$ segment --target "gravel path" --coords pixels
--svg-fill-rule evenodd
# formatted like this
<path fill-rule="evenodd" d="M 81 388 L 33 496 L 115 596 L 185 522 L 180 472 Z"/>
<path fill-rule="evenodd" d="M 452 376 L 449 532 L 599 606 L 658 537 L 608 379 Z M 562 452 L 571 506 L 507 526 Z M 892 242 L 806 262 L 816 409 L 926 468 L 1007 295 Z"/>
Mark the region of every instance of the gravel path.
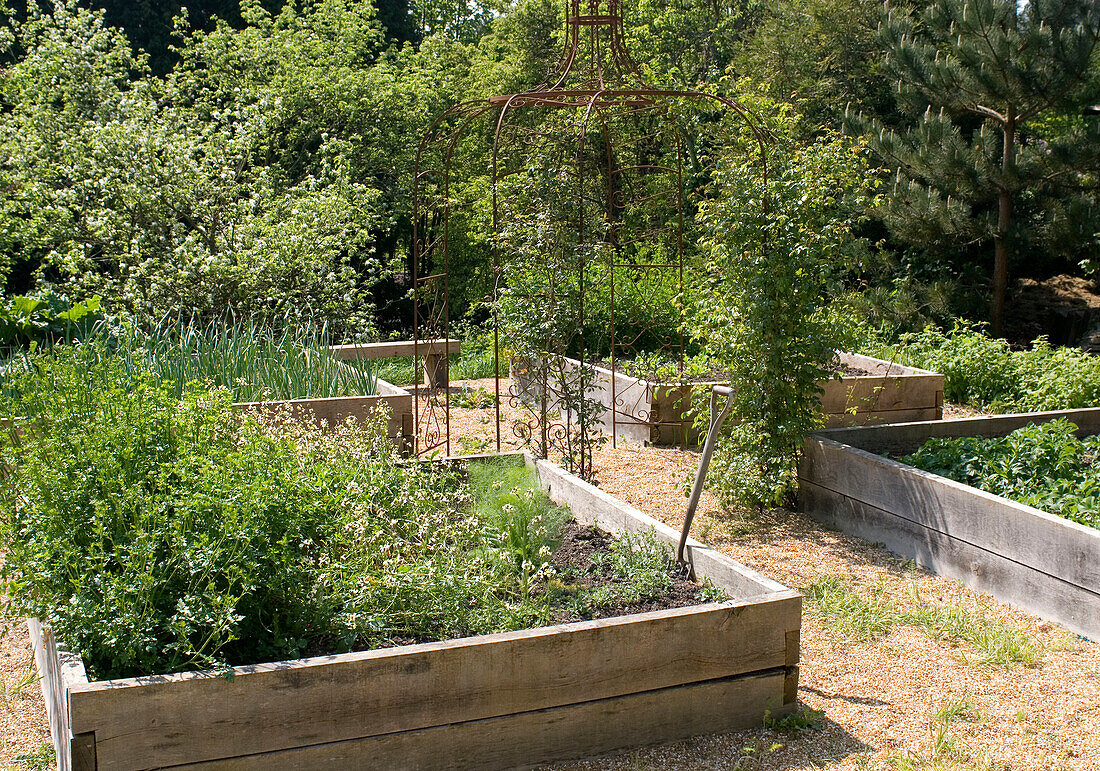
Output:
<path fill-rule="evenodd" d="M 704 737 L 555 767 L 559 769 L 928 769 L 1095 771 L 1100 768 L 1100 645 L 1089 643 L 1053 625 L 943 579 L 921 572 L 867 543 L 823 528 L 796 512 L 781 510 L 719 515 L 714 498 L 704 494 L 692 533 L 747 565 L 793 587 L 804 588 L 833 576 L 865 598 L 900 608 L 939 608 L 961 612 L 974 623 L 1000 625 L 1042 651 L 1037 665 L 1002 668 L 969 664 L 974 649 L 951 634 L 936 634 L 909 623 L 894 623 L 882 637 L 864 642 L 838 630 L 808 602 L 803 616 L 800 695 L 805 717 L 802 726 L 779 727 Z M 697 453 L 606 443 L 594 455 L 599 486 L 677 528 L 681 524 L 687 489 L 698 460 Z M 29 681 L 30 648 L 24 625 L 17 625 L 0 640 L 0 768 L 43 768 L 41 760 L 16 761 L 17 756 L 38 753 L 49 740 L 38 684 Z M 495 429 L 491 409 L 454 409 L 452 416 L 453 453 L 490 450 Z M 470 385 L 491 390 L 493 381 L 476 381 Z"/>

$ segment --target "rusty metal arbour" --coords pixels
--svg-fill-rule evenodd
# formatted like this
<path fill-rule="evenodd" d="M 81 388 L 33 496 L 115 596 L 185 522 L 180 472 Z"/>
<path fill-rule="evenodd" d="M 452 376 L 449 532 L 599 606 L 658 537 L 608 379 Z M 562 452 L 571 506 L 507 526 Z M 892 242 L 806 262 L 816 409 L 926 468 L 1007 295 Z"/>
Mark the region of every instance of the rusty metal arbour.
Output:
<path fill-rule="evenodd" d="M 451 336 L 448 295 L 452 272 L 452 228 L 486 228 L 483 244 L 492 251 L 497 450 L 508 439 L 519 438 L 540 456 L 557 458 L 583 477 L 591 473 L 591 449 L 598 422 L 616 438 L 623 423 L 661 424 L 664 419 L 630 402 L 643 398 L 638 389 L 624 391 L 615 374 L 629 363 L 631 376 L 655 379 L 635 362 L 673 362 L 673 381 L 684 382 L 684 341 L 682 331 L 685 242 L 700 164 L 689 146 L 695 138 L 684 118 L 729 110 L 741 118 L 757 139 L 762 179 L 767 179 L 764 135 L 743 105 L 711 94 L 660 89 L 647 84 L 625 46 L 622 0 L 567 0 L 565 39 L 561 59 L 548 77 L 532 90 L 463 102 L 440 115 L 419 147 L 414 180 L 414 332 L 419 367 L 421 341 Z M 429 385 L 416 401 L 416 452 L 450 454 L 449 393 Z M 657 334 L 637 324 L 639 303 L 676 318 Z M 460 191 L 451 186 L 455 164 L 485 172 L 484 178 L 468 174 Z M 607 415 L 592 392 L 609 389 L 612 407 Z M 508 393 L 501 393 L 501 379 L 511 370 L 519 374 Z M 613 374 L 608 380 L 589 365 L 601 361 Z M 502 318 L 501 307 L 511 308 L 511 318 Z M 513 416 L 506 428 L 504 405 Z M 517 326 L 516 308 L 526 316 Z M 503 352 L 518 354 L 504 363 Z"/>

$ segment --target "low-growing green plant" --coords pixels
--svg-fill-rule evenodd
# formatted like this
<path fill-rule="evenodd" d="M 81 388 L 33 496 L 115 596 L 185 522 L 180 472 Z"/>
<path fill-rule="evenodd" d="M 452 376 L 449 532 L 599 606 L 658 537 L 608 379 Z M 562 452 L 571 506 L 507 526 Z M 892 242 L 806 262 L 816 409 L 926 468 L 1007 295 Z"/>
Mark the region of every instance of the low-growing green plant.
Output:
<path fill-rule="evenodd" d="M 471 388 L 466 385 L 456 391 L 452 391 L 449 396 L 450 406 L 471 409 L 485 409 L 491 407 L 495 404 L 495 395 L 483 388 Z"/>
<path fill-rule="evenodd" d="M 263 422 L 232 410 L 229 391 L 191 385 L 178 398 L 155 375 L 133 373 L 119 357 L 104 356 L 87 346 L 59 346 L 49 353 L 33 354 L 19 380 L 21 424 L 0 432 L 0 547 L 6 554 L 0 573 L 7 617 L 37 616 L 83 658 L 93 679 L 241 664 L 510 630 L 548 623 L 566 609 L 600 604 L 602 594 L 586 604 L 582 590 L 552 591 L 549 559 L 568 514 L 550 504 L 529 470 L 473 466 L 469 485 L 448 464 L 406 463 L 391 455 L 382 418 L 369 425 L 345 424 L 327 432 L 282 414 Z M 664 579 L 645 570 L 657 551 L 630 537 L 610 557 L 625 588 L 609 590 L 616 597 L 651 596 L 638 587 L 667 583 L 668 555 L 663 552 Z M 10 401 L 0 417 L 13 418 Z"/>
<path fill-rule="evenodd" d="M 771 730 L 777 730 L 789 732 L 801 732 L 809 729 L 822 730 L 825 711 L 813 709 L 804 705 L 799 705 L 798 709 L 778 718 L 772 718 L 769 711 L 765 711 L 764 727 Z"/>
<path fill-rule="evenodd" d="M 1010 668 L 1014 666 L 1034 666 L 1042 657 L 1043 649 L 1034 637 L 1022 630 L 998 620 L 960 600 L 945 603 L 924 599 L 913 584 L 910 605 L 900 606 L 891 600 L 882 586 L 872 587 L 869 596 L 859 591 L 847 580 L 834 576 L 821 576 L 803 588 L 807 612 L 840 638 L 857 642 L 870 642 L 886 636 L 896 624 L 917 627 L 931 638 L 945 640 L 967 646 L 973 653 L 964 654 L 961 660 L 968 665 Z"/>
<path fill-rule="evenodd" d="M 901 460 L 922 469 L 1093 527 L 1100 527 L 1100 436 L 1078 438 L 1076 425 L 1064 419 L 1039 424 L 1027 425 L 1002 438 L 969 437 L 928 440 L 918 451 Z"/>
<path fill-rule="evenodd" d="M 54 748 L 51 743 L 46 742 L 41 744 L 35 751 L 16 755 L 12 760 L 15 764 L 14 769 L 26 769 L 26 771 L 49 771 L 53 766 L 55 758 Z"/>
<path fill-rule="evenodd" d="M 873 592 L 869 599 L 858 592 L 845 580 L 834 576 L 824 576 L 817 579 L 804 588 L 808 611 L 825 626 L 846 639 L 858 642 L 872 641 L 886 635 L 898 619 L 897 611 L 886 598 L 881 588 Z"/>
<path fill-rule="evenodd" d="M 659 541 L 651 530 L 635 532 L 625 532 L 614 541 L 609 552 L 594 561 L 596 568 L 618 579 L 617 583 L 601 586 L 591 595 L 591 605 L 595 607 L 615 605 L 630 605 L 659 597 L 671 589 L 673 562 L 669 546 Z"/>
<path fill-rule="evenodd" d="M 1052 348 L 1044 337 L 1036 339 L 1029 350 L 1013 351 L 1005 340 L 986 336 L 981 325 L 958 321 L 948 333 L 933 327 L 917 333 L 905 334 L 893 345 L 871 343 L 864 346 L 865 352 L 906 365 L 937 371 L 945 376 L 945 398 L 948 402 L 1001 411 L 1028 411 L 1081 408 L 1100 405 L 1100 359 L 1074 348 Z"/>
<path fill-rule="evenodd" d="M 529 593 L 533 577 L 547 573 L 552 554 L 559 544 L 562 528 L 572 518 L 567 509 L 552 505 L 538 485 L 537 478 L 526 466 L 510 467 L 495 463 L 471 465 L 469 472 L 474 511 L 484 522 L 487 528 L 487 540 L 490 550 L 512 564 L 519 575 L 524 593 Z"/>
<path fill-rule="evenodd" d="M 977 752 L 965 741 L 952 733 L 953 727 L 961 721 L 979 723 L 985 719 L 970 699 L 968 693 L 945 703 L 932 714 L 928 723 L 929 735 L 929 750 L 927 754 L 910 750 L 889 754 L 886 761 L 899 771 L 934 771 L 965 768 L 977 771 L 1007 771 L 1008 766 L 990 758 L 987 753 Z"/>

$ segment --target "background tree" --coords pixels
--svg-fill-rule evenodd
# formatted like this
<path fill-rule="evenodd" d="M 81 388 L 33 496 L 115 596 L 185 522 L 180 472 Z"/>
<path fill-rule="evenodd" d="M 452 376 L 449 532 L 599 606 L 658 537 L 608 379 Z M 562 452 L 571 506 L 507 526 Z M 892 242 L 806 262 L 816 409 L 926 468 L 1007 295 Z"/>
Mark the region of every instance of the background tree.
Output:
<path fill-rule="evenodd" d="M 882 6 L 881 0 L 773 0 L 763 4 L 755 24 L 745 32 L 743 42 L 735 49 L 732 63 L 738 75 L 766 85 L 772 97 L 794 105 L 806 118 L 802 123 L 803 129 L 813 133 L 822 126 L 839 127 L 846 105 L 853 104 L 876 115 L 890 115 L 895 110 L 891 82 L 882 72 L 882 47 L 877 37 L 878 19 Z"/>
<path fill-rule="evenodd" d="M 851 125 L 867 133 L 871 145 L 895 175 L 893 188 L 884 195 L 883 217 L 894 234 L 909 243 L 957 250 L 965 245 L 994 243 L 991 309 L 993 333 L 1002 333 L 1010 257 L 1034 246 L 1038 251 L 1074 250 L 1095 242 L 1097 219 L 1095 170 L 1100 159 L 1100 127 L 1087 125 L 1080 108 L 1097 100 L 1096 83 L 1089 70 L 1100 29 L 1100 6 L 1092 0 L 1037 0 L 1021 5 L 1014 0 L 934 0 L 918 14 L 888 9 L 880 31 L 887 48 L 887 70 L 896 80 L 899 108 L 916 122 L 893 130 L 877 119 L 854 119 Z"/>

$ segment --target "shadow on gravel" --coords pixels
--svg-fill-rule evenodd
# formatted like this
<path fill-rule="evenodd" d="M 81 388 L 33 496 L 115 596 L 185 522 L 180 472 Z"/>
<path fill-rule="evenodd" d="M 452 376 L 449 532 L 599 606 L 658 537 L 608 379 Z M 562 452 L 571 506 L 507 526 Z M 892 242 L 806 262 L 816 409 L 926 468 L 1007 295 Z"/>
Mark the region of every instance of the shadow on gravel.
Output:
<path fill-rule="evenodd" d="M 871 752 L 878 749 L 854 737 L 843 726 L 801 704 L 801 717 L 784 721 L 779 726 L 695 737 L 690 739 L 576 761 L 539 767 L 547 771 L 703 771 L 722 769 L 782 771 L 838 763 L 851 756 Z"/>

